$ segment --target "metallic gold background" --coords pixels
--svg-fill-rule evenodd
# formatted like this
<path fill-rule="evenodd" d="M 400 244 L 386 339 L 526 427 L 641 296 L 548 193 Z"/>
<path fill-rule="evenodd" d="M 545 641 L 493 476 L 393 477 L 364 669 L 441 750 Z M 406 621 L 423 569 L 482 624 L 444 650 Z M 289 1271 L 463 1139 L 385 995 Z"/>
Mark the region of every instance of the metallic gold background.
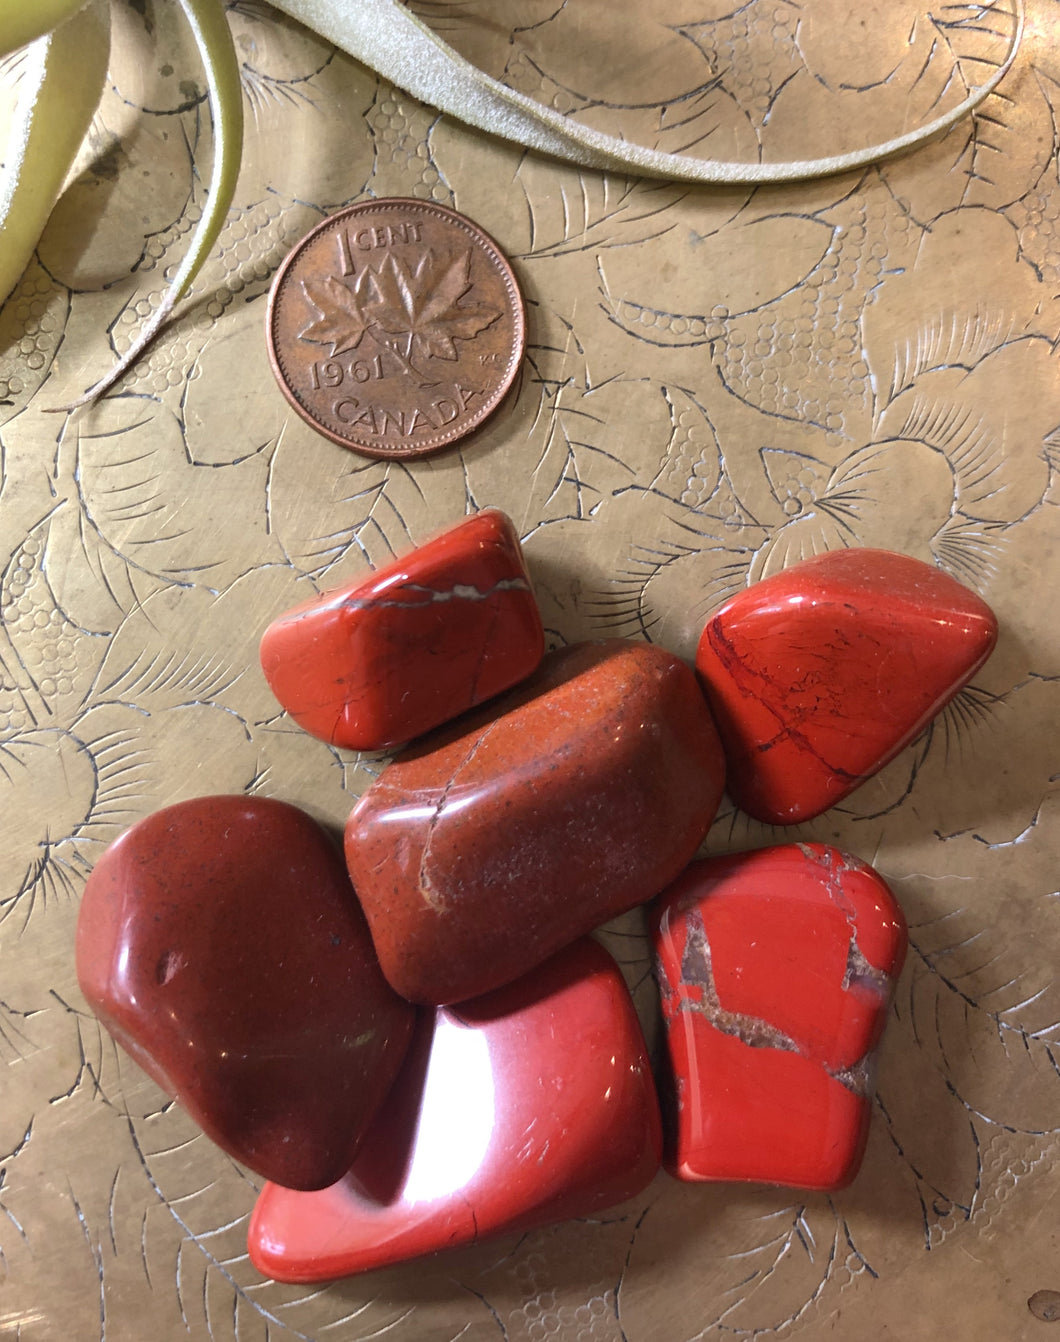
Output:
<path fill-rule="evenodd" d="M 1060 1087 L 1057 518 L 1060 453 L 1060 183 L 1057 176 L 1060 4 L 1033 0 L 1017 69 L 972 121 L 899 161 L 844 177 L 780 189 L 701 189 L 582 173 L 462 129 L 250 0 L 229 5 L 244 70 L 248 148 L 236 202 L 194 304 L 114 394 L 88 413 L 48 414 L 105 369 L 157 300 L 199 210 L 212 143 L 200 71 L 172 4 L 117 5 L 112 75 L 81 175 L 63 198 L 26 276 L 0 317 L 0 1338 L 111 1342 L 386 1338 L 393 1342 L 680 1342 L 731 1337 L 1034 1340 L 1049 1333 L 1026 1303 L 1034 1291 L 1060 1288 L 1057 1170 Z M 931 730 L 840 808 L 781 836 L 724 807 L 707 843 L 712 852 L 801 837 L 831 841 L 878 865 L 906 907 L 913 942 L 885 1042 L 869 1155 L 853 1188 L 830 1197 L 754 1188 L 680 1186 L 661 1174 L 643 1197 L 600 1218 L 505 1239 L 317 1291 L 262 1282 L 244 1251 L 255 1182 L 211 1146 L 100 1033 L 77 991 L 71 944 L 82 881 L 104 845 L 141 814 L 186 796 L 239 790 L 289 799 L 336 826 L 383 761 L 328 749 L 280 716 L 256 665 L 262 627 L 293 601 L 357 575 L 486 504 L 506 509 L 522 534 L 552 642 L 609 634 L 651 638 L 690 658 L 705 614 L 745 583 L 823 547 L 881 544 L 937 563 L 990 600 L 1003 624 L 998 652 Z M 461 51 L 518 89 L 628 138 L 715 157 L 807 157 L 886 138 L 955 101 L 1003 52 L 1009 19 L 987 5 L 853 4 L 832 0 L 519 0 L 420 1 L 416 9 Z M 364 461 L 317 437 L 289 411 L 267 368 L 262 328 L 268 280 L 291 244 L 329 210 L 370 195 L 432 196 L 471 215 L 514 260 L 529 306 L 529 355 L 516 395 L 464 449 L 406 466 Z M 625 962 L 650 1034 L 655 1028 L 646 950 L 634 915 L 603 939 Z"/>

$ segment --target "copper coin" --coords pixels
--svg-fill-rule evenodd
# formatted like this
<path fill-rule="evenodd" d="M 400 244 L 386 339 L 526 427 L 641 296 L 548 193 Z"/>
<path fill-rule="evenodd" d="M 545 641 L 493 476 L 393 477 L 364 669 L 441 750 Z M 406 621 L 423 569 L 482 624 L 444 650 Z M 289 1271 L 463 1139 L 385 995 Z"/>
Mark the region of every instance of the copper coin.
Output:
<path fill-rule="evenodd" d="M 512 268 L 494 242 L 468 218 L 433 202 L 392 198 L 359 203 L 325 220 L 293 249 L 274 279 L 267 312 L 267 338 L 271 363 L 284 395 L 307 422 L 338 444 L 375 458 L 411 458 L 436 451 L 465 437 L 498 406 L 517 374 L 525 346 L 525 313 Z"/>

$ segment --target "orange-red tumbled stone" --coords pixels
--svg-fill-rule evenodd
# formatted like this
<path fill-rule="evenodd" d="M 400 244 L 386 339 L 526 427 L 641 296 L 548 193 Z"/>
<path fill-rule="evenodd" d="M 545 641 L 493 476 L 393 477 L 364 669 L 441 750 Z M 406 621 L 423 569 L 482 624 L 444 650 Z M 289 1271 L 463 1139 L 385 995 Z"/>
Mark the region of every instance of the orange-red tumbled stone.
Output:
<path fill-rule="evenodd" d="M 260 648 L 261 666 L 275 696 L 302 729 L 337 746 L 363 750 L 380 749 L 412 739 L 516 684 L 536 668 L 544 651 L 542 622 L 513 525 L 504 513 L 489 508 L 469 518 L 365 580 L 314 598 L 280 616 L 264 633 Z"/>
<path fill-rule="evenodd" d="M 579 936 L 660 891 L 692 857 L 715 815 L 725 779 L 722 751 L 708 710 L 692 671 L 675 657 L 646 643 L 612 640 L 576 645 L 550 655 L 527 685 L 401 754 L 365 793 L 347 821 L 345 844 L 349 872 L 366 914 L 384 973 L 397 991 L 414 1002 L 438 1004 L 464 1000 L 515 979 Z"/>
<path fill-rule="evenodd" d="M 666 1164 L 680 1179 L 760 1181 L 813 1189 L 837 1189 L 850 1181 L 858 1169 L 866 1141 L 873 1084 L 872 1060 L 906 950 L 907 932 L 901 911 L 881 876 L 861 861 L 821 844 L 794 844 L 692 863 L 653 909 L 653 933 L 659 985 L 674 1079 L 672 1126 Z"/>
<path fill-rule="evenodd" d="M 423 1013 L 420 1030 L 397 1082 L 348 1175 L 328 1190 L 301 1194 L 267 1184 L 259 1197 L 247 1235 L 251 1258 L 261 1272 L 284 1282 L 313 1282 L 361 1272 L 505 1232 L 601 1211 L 642 1191 L 660 1167 L 661 1139 L 658 1103 L 639 1023 L 620 972 L 602 947 L 587 939 L 565 949 L 529 976 L 475 1001 Z"/>
<path fill-rule="evenodd" d="M 715 716 L 728 759 L 728 792 L 737 805 L 755 818 L 773 824 L 793 824 L 813 818 L 842 799 L 907 745 L 967 682 L 989 656 L 998 635 L 993 612 L 977 595 L 934 567 L 903 555 L 878 550 L 853 548 L 817 555 L 758 583 L 729 600 L 708 620 L 697 650 L 696 667 Z"/>
<path fill-rule="evenodd" d="M 298 1189 L 323 1188 L 344 1174 L 397 1073 L 411 1037 L 415 1009 L 395 995 L 381 975 L 365 923 L 334 842 L 312 819 L 292 806 L 261 798 L 214 796 L 173 805 L 137 823 L 106 850 L 87 880 L 77 925 L 76 969 L 85 1000 L 112 1035 L 165 1091 L 177 1099 L 210 1138 L 260 1175 Z"/>

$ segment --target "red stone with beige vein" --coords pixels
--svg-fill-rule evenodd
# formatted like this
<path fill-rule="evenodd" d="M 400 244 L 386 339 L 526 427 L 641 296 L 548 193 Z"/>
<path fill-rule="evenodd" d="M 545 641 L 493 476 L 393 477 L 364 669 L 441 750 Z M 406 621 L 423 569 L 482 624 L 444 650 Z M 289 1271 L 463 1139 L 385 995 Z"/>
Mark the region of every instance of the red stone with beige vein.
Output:
<path fill-rule="evenodd" d="M 548 656 L 536 676 L 503 699 L 414 744 L 387 767 L 354 808 L 344 835 L 348 869 L 366 914 L 385 976 L 399 993 L 417 1003 L 444 1004 L 476 996 L 524 974 L 566 944 L 660 891 L 693 856 L 715 815 L 724 784 L 724 760 L 713 722 L 693 673 L 683 662 L 655 646 L 624 640 L 577 644 Z"/>
<path fill-rule="evenodd" d="M 856 1174 L 867 1137 L 873 1082 L 873 1057 L 907 947 L 906 925 L 900 909 L 882 877 L 861 860 L 822 844 L 793 844 L 696 862 L 662 896 L 652 915 L 659 987 L 673 1072 L 673 1123 L 666 1161 L 677 1177 L 688 1180 L 760 1181 L 816 1189 L 841 1188 Z"/>

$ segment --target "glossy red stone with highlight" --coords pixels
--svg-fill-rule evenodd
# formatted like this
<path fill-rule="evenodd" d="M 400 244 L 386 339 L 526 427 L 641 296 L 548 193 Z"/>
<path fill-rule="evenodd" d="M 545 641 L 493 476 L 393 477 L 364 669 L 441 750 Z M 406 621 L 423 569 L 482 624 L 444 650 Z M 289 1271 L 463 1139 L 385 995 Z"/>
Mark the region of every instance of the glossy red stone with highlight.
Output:
<path fill-rule="evenodd" d="M 598 943 L 579 941 L 515 984 L 458 1007 L 427 1011 L 401 1075 L 348 1175 L 329 1190 L 299 1194 L 268 1184 L 259 1197 L 249 1229 L 250 1258 L 262 1273 L 286 1282 L 313 1282 L 361 1272 L 505 1232 L 597 1212 L 640 1192 L 659 1169 L 661 1141 L 658 1102 L 636 1014 L 618 968 Z"/>
<path fill-rule="evenodd" d="M 542 622 L 513 525 L 504 513 L 490 508 L 476 514 L 363 581 L 313 598 L 281 616 L 267 628 L 260 646 L 261 664 L 274 695 L 305 731 L 341 747 L 369 751 L 408 741 L 516 684 L 536 668 L 544 651 Z"/>
<path fill-rule="evenodd" d="M 325 1187 L 347 1170 L 370 1122 L 395 1078 L 411 1037 L 415 1010 L 395 995 L 380 974 L 365 923 L 335 844 L 312 819 L 292 806 L 258 797 L 216 796 L 180 803 L 141 820 L 107 849 L 88 878 L 79 915 L 76 946 L 77 976 L 88 1004 L 115 1038 L 165 1091 L 176 1097 L 209 1137 L 261 1176 L 301 1189 Z"/>
<path fill-rule="evenodd" d="M 696 665 L 726 749 L 729 794 L 742 810 L 769 824 L 792 824 L 811 819 L 842 799 L 907 745 L 969 680 L 992 652 L 997 636 L 996 617 L 978 596 L 935 568 L 907 556 L 871 549 L 846 549 L 816 556 L 762 581 L 733 597 L 709 619 L 698 646 Z"/>
<path fill-rule="evenodd" d="M 661 998 L 674 1077 L 673 1132 L 666 1163 L 684 1180 L 751 1180 L 817 1189 L 841 1188 L 857 1173 L 866 1140 L 872 1090 L 872 1059 L 907 946 L 904 916 L 880 875 L 857 859 L 821 844 L 794 844 L 693 863 L 660 899 L 652 918 Z"/>
<path fill-rule="evenodd" d="M 575 645 L 547 657 L 538 675 L 510 695 L 406 751 L 387 767 L 354 808 L 346 828 L 347 866 L 369 922 L 384 973 L 396 990 L 411 1001 L 432 1004 L 460 1001 L 512 981 L 571 941 L 662 890 L 693 856 L 714 817 L 724 783 L 724 759 L 712 720 L 693 673 L 680 660 L 649 644 L 615 640 Z"/>

